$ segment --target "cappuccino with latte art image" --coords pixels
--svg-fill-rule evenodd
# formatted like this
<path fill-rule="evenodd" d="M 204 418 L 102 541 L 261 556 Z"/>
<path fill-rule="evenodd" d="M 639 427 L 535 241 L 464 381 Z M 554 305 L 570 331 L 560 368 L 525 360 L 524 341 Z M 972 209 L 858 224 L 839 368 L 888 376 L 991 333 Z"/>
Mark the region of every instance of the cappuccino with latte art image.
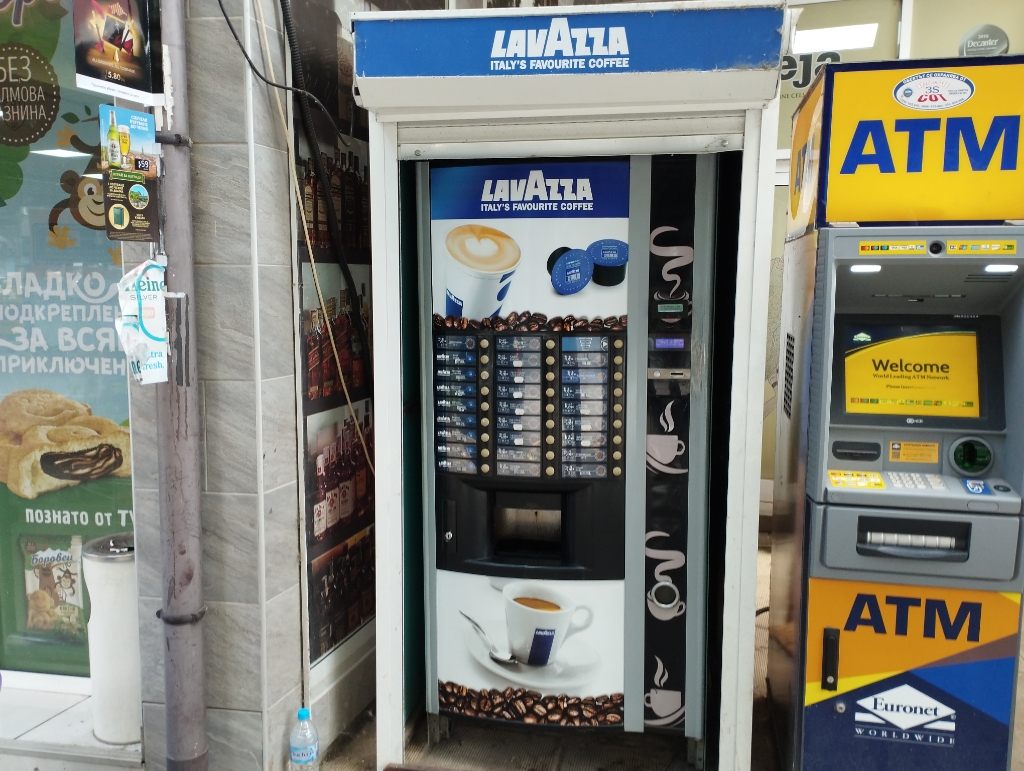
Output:
<path fill-rule="evenodd" d="M 446 262 L 446 312 L 451 315 L 472 318 L 486 318 L 499 314 L 521 256 L 520 248 L 512 238 L 502 231 L 480 224 L 465 224 L 453 228 L 444 239 L 449 258 Z"/>

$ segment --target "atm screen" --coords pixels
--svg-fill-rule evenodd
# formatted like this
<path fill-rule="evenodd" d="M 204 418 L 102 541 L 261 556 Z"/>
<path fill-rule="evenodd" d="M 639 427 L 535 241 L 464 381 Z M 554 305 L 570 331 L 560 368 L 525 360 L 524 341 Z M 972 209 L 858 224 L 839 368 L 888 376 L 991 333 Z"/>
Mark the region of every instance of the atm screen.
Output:
<path fill-rule="evenodd" d="M 944 326 L 866 326 L 847 325 L 844 358 L 846 401 L 845 409 L 848 413 L 976 418 L 980 415 L 978 360 L 978 336 L 976 330 Z"/>
<path fill-rule="evenodd" d="M 953 421 L 962 426 L 1002 420 L 1002 378 L 998 319 L 991 317 L 970 318 L 913 316 L 838 316 L 837 320 L 833 415 L 846 422 L 865 423 L 890 423 L 893 419 L 924 418 L 924 423 L 931 425 Z"/>

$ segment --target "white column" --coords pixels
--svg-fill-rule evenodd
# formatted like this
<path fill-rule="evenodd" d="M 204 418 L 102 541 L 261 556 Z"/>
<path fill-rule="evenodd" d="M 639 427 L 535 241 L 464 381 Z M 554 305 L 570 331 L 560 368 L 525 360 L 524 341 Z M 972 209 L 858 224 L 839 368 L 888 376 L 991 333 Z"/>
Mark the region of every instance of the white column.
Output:
<path fill-rule="evenodd" d="M 404 673 L 404 610 L 403 597 L 404 563 L 402 466 L 401 321 L 399 200 L 396 123 L 379 123 L 374 114 L 369 113 L 369 142 L 371 150 L 372 276 L 374 291 L 373 315 L 374 345 L 375 454 L 376 528 L 376 612 L 377 768 L 382 770 L 390 764 L 401 764 L 404 758 L 404 710 L 403 695 Z"/>
<path fill-rule="evenodd" d="M 719 771 L 748 771 L 750 767 L 757 562 L 757 548 L 760 483 L 760 452 L 763 417 L 763 379 L 774 198 L 774 181 L 779 101 L 778 96 L 763 109 L 746 111 L 739 228 L 734 333 L 727 508 L 723 622 L 722 689 Z"/>

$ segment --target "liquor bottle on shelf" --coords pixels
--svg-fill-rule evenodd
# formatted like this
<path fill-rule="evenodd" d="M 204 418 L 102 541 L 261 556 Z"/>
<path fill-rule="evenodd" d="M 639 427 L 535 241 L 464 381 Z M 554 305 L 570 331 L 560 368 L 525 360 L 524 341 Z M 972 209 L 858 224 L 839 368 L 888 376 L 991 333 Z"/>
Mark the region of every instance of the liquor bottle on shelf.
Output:
<path fill-rule="evenodd" d="M 332 567 L 335 575 L 336 601 L 332 612 L 338 632 L 337 639 L 338 643 L 345 638 L 349 631 L 347 621 L 347 605 L 344 567 L 347 557 L 347 546 L 343 545 L 341 551 L 333 558 Z"/>
<path fill-rule="evenodd" d="M 341 459 L 339 463 L 339 470 L 340 482 L 339 487 L 340 515 L 343 522 L 349 523 L 354 512 L 355 499 L 354 478 L 354 466 L 350 461 L 351 445 L 351 434 L 348 421 L 346 421 L 339 442 L 341 446 Z"/>
<path fill-rule="evenodd" d="M 325 573 L 318 583 L 320 589 L 319 596 L 321 615 L 319 633 L 320 652 L 321 656 L 328 652 L 332 646 L 334 609 L 335 599 L 329 585 L 329 577 Z"/>
<path fill-rule="evenodd" d="M 366 284 L 361 284 L 360 305 L 359 307 L 363 325 L 363 328 L 366 332 L 368 345 L 369 345 L 372 357 L 373 343 L 372 327 L 370 321 L 370 308 Z"/>
<path fill-rule="evenodd" d="M 353 236 L 353 245 L 358 248 L 364 247 L 362 229 L 364 188 L 362 178 L 360 174 L 361 169 L 358 156 L 353 156 L 353 161 L 354 165 L 353 169 L 355 189 L 355 201 L 356 221 Z"/>
<path fill-rule="evenodd" d="M 327 459 L 327 535 L 333 535 L 337 530 L 340 520 L 339 460 L 336 445 L 335 432 L 332 430 L 330 440 L 325 447 L 324 451 Z"/>
<path fill-rule="evenodd" d="M 303 207 L 310 244 L 315 246 L 317 242 L 317 224 L 316 215 L 317 211 L 315 174 L 313 161 L 310 157 L 306 163 L 306 169 L 303 181 Z"/>
<path fill-rule="evenodd" d="M 330 175 L 331 195 L 340 232 L 344 232 L 344 216 L 342 194 L 342 188 L 343 166 L 339 149 L 336 147 L 334 151 L 334 157 Z"/>
<path fill-rule="evenodd" d="M 326 457 L 322 453 L 317 456 L 316 463 L 316 474 L 317 492 L 316 501 L 313 508 L 313 531 L 316 541 L 322 541 L 326 535 L 327 513 L 327 496 L 328 490 Z"/>
<path fill-rule="evenodd" d="M 370 208 L 370 195 L 369 166 L 364 164 L 363 170 L 362 198 L 361 215 L 360 223 L 362 234 L 361 239 L 363 248 L 369 251 L 371 247 Z"/>
<path fill-rule="evenodd" d="M 358 551 L 350 549 L 346 575 L 346 603 L 348 610 L 348 631 L 350 635 L 361 624 L 361 599 L 358 584 L 358 576 L 359 568 Z"/>
<path fill-rule="evenodd" d="M 352 376 L 349 386 L 350 390 L 361 388 L 365 383 L 365 358 L 361 336 L 358 331 L 359 320 L 357 316 L 360 310 L 354 309 L 349 305 L 349 323 L 352 330 L 350 337 L 350 343 L 352 363 Z"/>
<path fill-rule="evenodd" d="M 361 596 L 361 615 L 364 622 L 374 614 L 374 599 L 375 589 L 369 556 L 370 537 L 369 535 L 361 541 L 362 550 L 360 578 Z"/>
<path fill-rule="evenodd" d="M 325 247 L 330 245 L 327 214 L 327 197 L 331 192 L 323 190 L 318 175 L 315 179 L 317 194 L 317 239 L 313 244 L 317 246 Z M 326 167 L 326 155 L 321 152 L 321 161 Z"/>
<path fill-rule="evenodd" d="M 350 150 L 348 154 L 348 164 L 343 176 L 343 193 L 345 216 L 345 225 L 344 238 L 346 247 L 358 247 L 357 237 L 358 233 L 357 192 L 357 176 L 354 171 L 353 161 L 354 155 Z"/>
<path fill-rule="evenodd" d="M 327 569 L 326 583 L 329 588 L 330 601 L 325 609 L 325 617 L 330 620 L 331 630 L 327 651 L 332 650 L 344 635 L 344 623 L 339 623 L 337 608 L 342 601 L 338 581 L 338 573 L 335 568 L 335 563 L 332 559 Z"/>
<path fill-rule="evenodd" d="M 322 372 L 321 361 L 320 314 L 315 308 L 310 314 L 310 325 L 306 337 L 307 381 L 307 399 L 312 400 L 318 399 L 321 395 L 320 380 Z"/>
<path fill-rule="evenodd" d="M 343 289 L 340 293 L 339 312 L 334 321 L 335 344 L 337 346 L 341 372 L 345 379 L 346 387 L 351 388 L 351 378 L 352 374 L 351 363 L 350 337 L 352 333 L 347 312 L 347 292 Z"/>
<path fill-rule="evenodd" d="M 358 436 L 355 437 L 354 446 L 355 468 L 355 487 L 356 509 L 360 518 L 364 518 L 368 512 L 368 487 L 367 483 L 368 471 L 368 466 L 363 445 L 365 441 L 365 421 L 360 419 L 360 428 L 363 433 L 363 441 L 360 441 Z"/>
<path fill-rule="evenodd" d="M 333 395 L 338 389 L 336 373 L 336 366 L 330 336 L 327 331 L 327 327 L 332 321 L 336 314 L 335 298 L 331 297 L 326 300 L 326 315 L 323 326 L 323 332 L 321 336 L 321 396 L 326 397 Z"/>

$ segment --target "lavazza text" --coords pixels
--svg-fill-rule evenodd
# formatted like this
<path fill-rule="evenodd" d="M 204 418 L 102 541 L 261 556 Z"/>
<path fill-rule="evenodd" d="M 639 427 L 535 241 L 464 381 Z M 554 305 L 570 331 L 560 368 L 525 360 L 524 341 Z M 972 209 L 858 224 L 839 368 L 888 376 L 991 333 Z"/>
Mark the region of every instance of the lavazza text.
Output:
<path fill-rule="evenodd" d="M 552 18 L 547 29 L 534 29 L 496 30 L 491 51 L 491 70 L 596 70 L 629 68 L 629 50 L 625 27 L 570 27 L 567 18 Z"/>

